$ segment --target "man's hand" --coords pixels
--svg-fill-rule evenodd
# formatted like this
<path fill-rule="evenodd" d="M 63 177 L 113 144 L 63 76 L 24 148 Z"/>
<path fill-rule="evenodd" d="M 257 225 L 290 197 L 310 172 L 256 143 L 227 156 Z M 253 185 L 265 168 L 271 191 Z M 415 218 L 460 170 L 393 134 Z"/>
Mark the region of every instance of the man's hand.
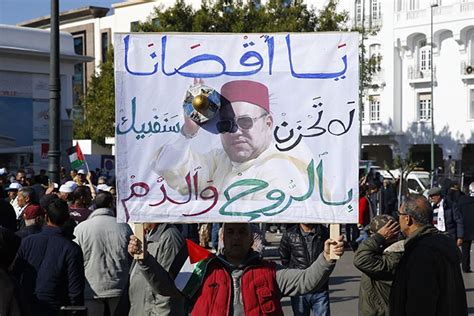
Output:
<path fill-rule="evenodd" d="M 463 240 L 462 238 L 458 238 L 456 241 L 456 243 L 458 247 L 462 246 Z"/>
<path fill-rule="evenodd" d="M 399 225 L 396 221 L 390 220 L 384 225 L 384 226 L 377 231 L 377 233 L 381 235 L 385 240 L 386 241 L 396 238 L 399 233 L 400 229 Z"/>
<path fill-rule="evenodd" d="M 131 234 L 128 247 L 128 251 L 131 256 L 134 257 L 135 254 L 141 254 L 143 251 L 142 243 L 141 242 L 136 236 L 132 235 Z M 144 255 L 144 259 L 148 254 L 145 248 Z"/>
<path fill-rule="evenodd" d="M 48 186 L 46 192 L 45 190 L 45 195 L 48 195 L 53 193 L 54 191 L 54 183 L 49 180 L 48 182 Z"/>
<path fill-rule="evenodd" d="M 324 257 L 328 263 L 334 261 L 330 259 L 330 255 L 331 247 L 333 247 L 334 254 L 338 256 L 342 256 L 344 252 L 344 248 L 343 235 L 339 236 L 337 240 L 329 239 L 325 241 L 324 245 L 324 249 L 323 253 Z"/>
<path fill-rule="evenodd" d="M 198 124 L 188 117 L 189 116 L 184 115 L 184 123 L 181 129 L 181 134 L 187 138 L 191 138 L 194 137 L 197 133 L 199 131 L 200 127 Z"/>

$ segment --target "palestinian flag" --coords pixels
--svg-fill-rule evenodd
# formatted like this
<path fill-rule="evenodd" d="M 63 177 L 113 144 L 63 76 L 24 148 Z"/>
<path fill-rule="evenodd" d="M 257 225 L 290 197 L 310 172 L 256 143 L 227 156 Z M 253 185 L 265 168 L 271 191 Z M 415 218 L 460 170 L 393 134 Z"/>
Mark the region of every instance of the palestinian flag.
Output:
<path fill-rule="evenodd" d="M 67 154 L 68 154 L 71 165 L 71 169 L 76 169 L 80 167 L 85 163 L 85 159 L 78 143 L 77 145 L 67 149 Z"/>
<path fill-rule="evenodd" d="M 193 297 L 200 287 L 204 278 L 209 261 L 215 256 L 206 249 L 187 239 L 186 240 L 186 246 L 188 254 L 186 261 L 185 261 L 175 279 L 175 285 L 179 291 L 181 291 L 185 296 L 189 298 Z"/>

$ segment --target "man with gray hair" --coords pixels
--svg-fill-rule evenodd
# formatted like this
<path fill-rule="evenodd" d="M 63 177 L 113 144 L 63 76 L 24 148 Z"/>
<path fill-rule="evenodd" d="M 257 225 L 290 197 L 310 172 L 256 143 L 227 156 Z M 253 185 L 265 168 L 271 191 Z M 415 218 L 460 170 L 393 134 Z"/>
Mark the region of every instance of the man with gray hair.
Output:
<path fill-rule="evenodd" d="M 39 204 L 36 192 L 33 188 L 29 187 L 21 187 L 23 188 L 19 189 L 18 196 L 18 205 L 20 208 L 19 215 L 17 219 L 18 223 L 18 225 L 17 229 L 19 230 L 25 227 L 26 226 L 24 221 L 23 214 L 26 209 L 29 205 L 37 205 Z"/>
<path fill-rule="evenodd" d="M 434 227 L 432 223 L 433 211 L 427 199 L 421 195 L 413 194 L 408 196 L 399 209 L 399 218 L 400 230 L 407 238 L 405 242 L 405 251 L 400 261 L 392 286 L 390 298 L 390 315 L 394 316 L 429 315 L 458 316 L 467 315 L 467 306 L 465 289 L 460 268 L 460 256 L 454 240 Z"/>
<path fill-rule="evenodd" d="M 461 247 L 462 251 L 462 270 L 466 273 L 472 272 L 470 265 L 470 252 L 472 241 L 474 238 L 474 181 L 469 186 L 469 195 L 464 195 L 459 198 L 458 203 L 458 209 L 463 219 L 464 229 L 464 237 L 463 242 Z"/>
<path fill-rule="evenodd" d="M 388 215 L 378 215 L 371 220 L 369 228 L 369 238 L 362 242 L 355 253 L 354 260 L 354 266 L 362 272 L 359 295 L 359 315 L 363 316 L 382 315 L 389 315 L 389 300 L 392 281 L 396 271 L 399 262 L 403 254 L 403 240 L 398 240 L 400 229 L 399 225 L 393 217 Z"/>

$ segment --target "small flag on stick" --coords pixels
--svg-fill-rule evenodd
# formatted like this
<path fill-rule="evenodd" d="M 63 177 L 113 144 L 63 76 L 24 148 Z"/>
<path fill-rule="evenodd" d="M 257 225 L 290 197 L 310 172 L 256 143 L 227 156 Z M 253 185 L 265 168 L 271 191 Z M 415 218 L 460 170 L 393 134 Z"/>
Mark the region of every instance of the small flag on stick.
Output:
<path fill-rule="evenodd" d="M 203 279 L 206 273 L 208 262 L 215 256 L 204 248 L 187 239 L 186 244 L 188 256 L 184 264 L 175 278 L 175 284 L 178 290 L 182 292 L 187 298 L 192 298 L 199 289 L 203 281 Z"/>
<path fill-rule="evenodd" d="M 83 154 L 78 143 L 76 145 L 68 149 L 67 150 L 67 154 L 68 154 L 71 165 L 71 169 L 77 169 L 82 166 L 85 162 L 85 159 Z"/>

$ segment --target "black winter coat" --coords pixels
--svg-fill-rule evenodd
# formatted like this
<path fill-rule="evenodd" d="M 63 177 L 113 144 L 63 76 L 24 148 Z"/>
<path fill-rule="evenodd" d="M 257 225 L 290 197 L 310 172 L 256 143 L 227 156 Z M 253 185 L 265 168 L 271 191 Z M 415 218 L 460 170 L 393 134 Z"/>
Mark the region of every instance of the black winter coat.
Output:
<path fill-rule="evenodd" d="M 316 232 L 312 242 L 311 249 L 312 249 L 311 253 L 308 252 L 308 248 L 304 237 L 301 232 L 300 226 L 297 224 L 287 230 L 283 235 L 281 240 L 279 249 L 282 265 L 292 269 L 306 269 L 318 258 L 319 254 L 323 252 L 324 248 L 324 243 L 329 237 L 329 232 L 327 228 L 320 224 L 315 225 Z M 328 284 L 326 283 L 322 288 L 322 290 L 328 290 Z"/>
<path fill-rule="evenodd" d="M 461 214 L 463 218 L 464 230 L 464 240 L 474 240 L 474 197 L 464 195 L 459 198 L 458 203 L 458 209 Z"/>
<path fill-rule="evenodd" d="M 429 224 L 420 228 L 405 241 L 405 252 L 399 264 L 392 286 L 390 298 L 390 316 L 417 316 L 421 315 L 460 316 L 467 315 L 467 306 L 465 289 L 460 268 L 460 253 L 453 240 Z"/>

